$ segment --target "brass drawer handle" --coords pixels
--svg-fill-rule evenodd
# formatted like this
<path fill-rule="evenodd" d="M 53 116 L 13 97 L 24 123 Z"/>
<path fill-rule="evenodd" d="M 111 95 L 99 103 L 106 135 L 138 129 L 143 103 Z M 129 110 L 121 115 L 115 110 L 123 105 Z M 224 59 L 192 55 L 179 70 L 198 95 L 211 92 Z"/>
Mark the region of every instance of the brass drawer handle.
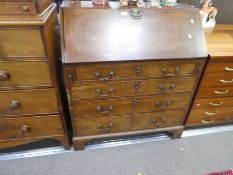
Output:
<path fill-rule="evenodd" d="M 135 69 L 135 73 L 137 77 L 138 76 L 141 74 L 142 70 L 143 69 L 139 66 L 138 65 Z"/>
<path fill-rule="evenodd" d="M 203 120 L 200 121 L 205 124 L 210 124 L 214 122 L 214 120 L 207 121 Z"/>
<path fill-rule="evenodd" d="M 227 90 L 223 91 L 214 91 L 215 94 L 226 94 L 230 92 Z"/>
<path fill-rule="evenodd" d="M 161 106 L 161 102 L 160 101 L 156 101 L 155 103 L 155 107 L 156 106 L 161 109 L 169 107 L 171 105 L 171 101 L 167 100 L 169 101 L 165 101 L 164 106 Z"/>
<path fill-rule="evenodd" d="M 165 119 L 167 118 L 163 117 L 161 118 L 161 122 L 157 122 L 156 119 L 151 119 L 151 121 L 150 119 L 151 123 L 158 125 L 163 124 L 165 124 L 167 120 Z"/>
<path fill-rule="evenodd" d="M 223 102 L 219 102 L 215 103 L 210 102 L 209 105 L 212 106 L 219 106 L 223 105 Z"/>
<path fill-rule="evenodd" d="M 99 72 L 95 72 L 95 77 L 98 78 L 100 79 L 98 80 L 106 80 L 104 81 L 109 80 L 114 76 L 115 72 L 114 71 L 110 71 L 107 76 L 108 77 L 101 77 L 101 74 Z"/>
<path fill-rule="evenodd" d="M 229 71 L 233 71 L 233 69 L 228 67 L 227 67 L 225 68 L 224 69 L 224 70 Z"/>
<path fill-rule="evenodd" d="M 27 11 L 29 11 L 29 7 L 28 6 L 24 6 L 23 5 L 22 10 L 26 12 Z"/>
<path fill-rule="evenodd" d="M 5 81 L 9 79 L 9 73 L 8 73 L 5 71 L 0 71 L 0 81 Z"/>
<path fill-rule="evenodd" d="M 218 80 L 222 83 L 233 83 L 233 79 L 231 80 L 226 80 L 220 79 L 222 80 Z"/>
<path fill-rule="evenodd" d="M 13 110 L 15 110 L 19 108 L 20 106 L 20 105 L 19 101 L 12 101 L 10 105 L 10 108 Z"/>
<path fill-rule="evenodd" d="M 162 68 L 161 71 L 165 76 L 170 77 L 176 76 L 181 70 L 182 69 L 178 66 L 177 66 L 174 71 L 174 73 L 169 73 L 167 68 Z"/>
<path fill-rule="evenodd" d="M 115 90 L 116 89 L 110 88 L 108 89 L 107 93 L 103 93 L 101 89 L 97 88 L 96 91 L 96 93 L 100 95 L 102 97 L 107 97 L 111 95 Z"/>
<path fill-rule="evenodd" d="M 113 125 L 114 124 L 110 123 L 105 127 L 101 125 L 103 124 L 98 124 L 97 123 L 96 128 L 102 130 L 103 131 L 107 131 L 111 129 Z"/>
<path fill-rule="evenodd" d="M 141 86 L 141 83 L 137 81 L 134 83 L 134 88 L 137 89 Z"/>
<path fill-rule="evenodd" d="M 26 133 L 30 132 L 30 127 L 28 125 L 25 125 L 21 126 L 21 129 L 22 133 Z"/>
<path fill-rule="evenodd" d="M 205 112 L 206 115 L 211 116 L 215 115 L 219 112 L 216 111 L 214 112 Z"/>
<path fill-rule="evenodd" d="M 103 114 L 106 114 L 111 112 L 113 108 L 112 106 L 105 107 L 97 106 L 96 109 L 97 111 Z"/>
<path fill-rule="evenodd" d="M 177 86 L 175 85 L 177 84 L 173 83 L 168 87 L 166 87 L 162 84 L 159 85 L 160 90 L 164 92 L 170 92 Z"/>

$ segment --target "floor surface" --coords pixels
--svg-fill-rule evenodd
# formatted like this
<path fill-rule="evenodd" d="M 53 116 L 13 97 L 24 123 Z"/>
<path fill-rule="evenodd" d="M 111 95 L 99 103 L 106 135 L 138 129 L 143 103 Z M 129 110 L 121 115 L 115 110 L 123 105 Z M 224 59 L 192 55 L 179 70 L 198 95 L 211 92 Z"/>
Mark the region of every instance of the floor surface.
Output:
<path fill-rule="evenodd" d="M 71 175 L 137 175 L 141 173 L 141 175 L 201 175 L 212 172 L 229 169 L 233 168 L 233 131 L 227 131 L 223 132 L 183 138 L 176 140 L 163 140 L 115 147 L 92 149 L 83 151 L 64 153 L 53 155 L 12 160 L 0 161 L 0 175 Z"/>

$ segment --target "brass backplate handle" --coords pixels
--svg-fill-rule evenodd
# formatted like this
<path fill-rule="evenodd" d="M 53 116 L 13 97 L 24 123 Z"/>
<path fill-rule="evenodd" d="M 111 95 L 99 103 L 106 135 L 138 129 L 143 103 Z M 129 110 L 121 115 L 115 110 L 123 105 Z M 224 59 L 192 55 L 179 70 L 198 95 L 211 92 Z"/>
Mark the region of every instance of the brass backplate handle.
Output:
<path fill-rule="evenodd" d="M 177 84 L 173 83 L 168 87 L 166 87 L 162 84 L 159 85 L 160 90 L 164 92 L 170 92 L 177 86 L 175 85 Z"/>
<path fill-rule="evenodd" d="M 107 114 L 111 112 L 113 108 L 113 106 L 104 107 L 98 106 L 96 106 L 96 111 L 97 111 L 103 114 Z"/>
<path fill-rule="evenodd" d="M 214 120 L 207 121 L 203 120 L 200 121 L 205 124 L 210 124 L 214 122 Z"/>
<path fill-rule="evenodd" d="M 106 131 L 111 129 L 113 125 L 114 124 L 110 123 L 105 127 L 101 125 L 103 124 L 98 124 L 97 123 L 96 128 L 101 130 Z"/>
<path fill-rule="evenodd" d="M 218 80 L 222 83 L 233 83 L 233 79 L 231 80 L 226 80 L 220 79 L 222 80 Z"/>
<path fill-rule="evenodd" d="M 115 90 L 116 89 L 111 88 L 110 87 L 106 93 L 103 93 L 101 89 L 98 88 L 95 90 L 97 94 L 98 94 L 102 97 L 107 97 L 111 95 Z"/>
<path fill-rule="evenodd" d="M 229 71 L 233 71 L 233 68 L 226 67 L 225 69 L 224 67 L 224 70 Z"/>
<path fill-rule="evenodd" d="M 181 70 L 182 69 L 178 66 L 177 66 L 174 71 L 174 73 L 169 73 L 167 68 L 165 68 L 165 67 L 161 69 L 161 71 L 165 76 L 170 77 L 176 76 Z"/>
<path fill-rule="evenodd" d="M 230 92 L 228 90 L 222 91 L 217 91 L 217 90 L 213 92 L 216 94 L 226 94 Z"/>
<path fill-rule="evenodd" d="M 99 72 L 95 72 L 95 77 L 99 79 L 100 80 L 106 80 L 104 81 L 109 80 L 115 75 L 115 72 L 114 71 L 110 71 L 106 77 L 102 77 L 100 73 Z"/>
<path fill-rule="evenodd" d="M 219 106 L 223 105 L 223 102 L 219 102 L 215 103 L 211 102 L 208 104 L 211 106 Z"/>
<path fill-rule="evenodd" d="M 215 115 L 219 112 L 216 111 L 214 112 L 205 112 L 206 115 L 211 116 Z"/>
<path fill-rule="evenodd" d="M 160 101 L 156 101 L 155 103 L 155 107 L 156 106 L 161 109 L 169 107 L 170 104 L 171 106 L 171 101 L 167 100 L 168 101 L 165 101 L 163 106 L 162 106 Z"/>

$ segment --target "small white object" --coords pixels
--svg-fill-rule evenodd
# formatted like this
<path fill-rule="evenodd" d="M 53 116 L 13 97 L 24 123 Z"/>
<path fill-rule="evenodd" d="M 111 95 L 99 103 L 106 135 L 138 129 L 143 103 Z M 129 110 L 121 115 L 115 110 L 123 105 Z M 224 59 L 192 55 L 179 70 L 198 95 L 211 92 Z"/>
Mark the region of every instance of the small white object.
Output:
<path fill-rule="evenodd" d="M 188 34 L 188 36 L 191 40 L 193 38 L 191 34 Z"/>
<path fill-rule="evenodd" d="M 121 14 L 121 16 L 127 16 L 128 14 L 128 12 L 124 11 L 122 11 Z"/>

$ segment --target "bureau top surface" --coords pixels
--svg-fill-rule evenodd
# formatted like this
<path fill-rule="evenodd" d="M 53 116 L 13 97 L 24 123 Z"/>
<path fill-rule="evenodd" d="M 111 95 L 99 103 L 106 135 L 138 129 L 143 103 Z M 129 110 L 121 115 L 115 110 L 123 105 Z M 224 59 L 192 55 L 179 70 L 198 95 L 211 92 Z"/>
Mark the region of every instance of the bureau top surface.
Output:
<path fill-rule="evenodd" d="M 65 1 L 62 6 L 61 20 L 62 26 L 63 63 L 105 62 L 112 61 L 150 60 L 157 59 L 175 59 L 179 58 L 183 59 L 196 58 L 205 58 L 207 55 L 203 30 L 200 21 L 198 9 L 184 9 L 180 8 L 176 9 L 170 9 L 142 8 L 142 15 L 140 19 L 133 19 L 130 10 L 136 7 L 122 8 L 121 9 L 117 3 L 112 3 L 107 7 L 100 8 L 92 6 L 91 3 L 75 1 L 71 2 Z"/>
<path fill-rule="evenodd" d="M 223 25 L 219 24 L 214 28 L 213 32 L 207 32 L 205 33 L 207 45 L 209 55 L 214 56 L 233 56 L 233 25 Z"/>

